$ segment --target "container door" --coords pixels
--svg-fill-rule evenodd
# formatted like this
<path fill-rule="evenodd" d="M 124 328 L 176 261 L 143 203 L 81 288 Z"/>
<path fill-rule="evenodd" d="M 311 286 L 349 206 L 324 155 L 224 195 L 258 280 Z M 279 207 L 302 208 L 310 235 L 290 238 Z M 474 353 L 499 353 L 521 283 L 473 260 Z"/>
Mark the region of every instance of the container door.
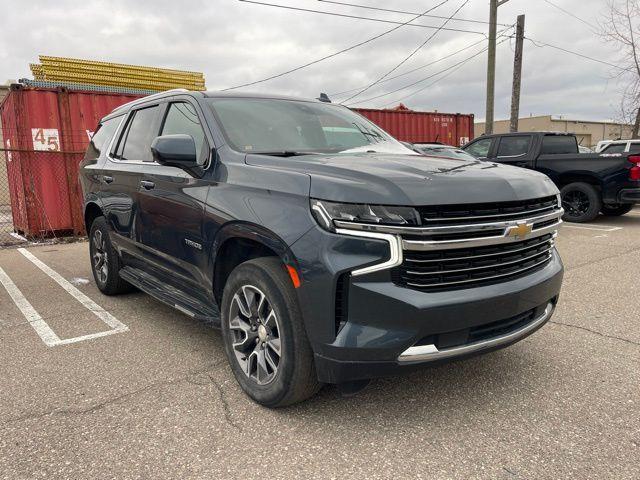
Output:
<path fill-rule="evenodd" d="M 170 281 L 191 284 L 198 287 L 203 284 L 207 253 L 203 247 L 203 235 L 202 228 L 204 208 L 208 190 L 208 181 L 195 177 L 179 168 L 154 164 L 146 166 L 138 188 L 139 204 L 139 215 L 137 221 L 137 233 L 148 263 L 162 269 Z M 160 131 L 160 135 L 187 134 L 193 138 L 196 144 L 199 163 L 204 167 L 208 165 L 211 152 L 209 141 L 206 136 L 196 106 L 186 102 L 175 102 L 168 105 Z"/>

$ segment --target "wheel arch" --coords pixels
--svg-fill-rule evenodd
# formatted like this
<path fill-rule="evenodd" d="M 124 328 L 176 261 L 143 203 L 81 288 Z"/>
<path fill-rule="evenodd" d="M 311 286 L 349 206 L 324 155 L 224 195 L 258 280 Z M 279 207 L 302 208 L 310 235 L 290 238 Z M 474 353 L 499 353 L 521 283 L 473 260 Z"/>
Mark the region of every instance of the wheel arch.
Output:
<path fill-rule="evenodd" d="M 588 172 L 575 171 L 571 172 L 566 172 L 562 174 L 558 178 L 559 188 L 561 188 L 572 183 L 580 182 L 589 184 L 600 189 L 602 188 L 602 182 L 599 178 Z"/>
<path fill-rule="evenodd" d="M 94 201 L 90 201 L 85 205 L 84 212 L 84 223 L 87 234 L 89 234 L 93 221 L 97 218 L 104 215 L 102 208 Z"/>
<path fill-rule="evenodd" d="M 221 306 L 222 294 L 228 277 L 235 267 L 244 262 L 255 258 L 272 256 L 280 259 L 284 268 L 291 266 L 299 273 L 297 263 L 286 242 L 273 232 L 259 225 L 245 222 L 235 222 L 223 227 L 217 235 L 211 250 L 212 274 L 212 284 L 214 299 Z"/>

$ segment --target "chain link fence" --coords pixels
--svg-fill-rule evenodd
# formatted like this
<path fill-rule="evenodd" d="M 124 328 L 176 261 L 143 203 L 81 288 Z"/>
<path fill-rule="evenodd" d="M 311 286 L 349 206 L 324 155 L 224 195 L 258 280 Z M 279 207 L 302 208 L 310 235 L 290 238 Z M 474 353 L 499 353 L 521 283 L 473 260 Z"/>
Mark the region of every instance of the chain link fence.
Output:
<path fill-rule="evenodd" d="M 78 180 L 78 165 L 84 154 L 76 152 L 57 152 L 26 150 L 12 150 L 0 149 L 0 247 L 30 241 L 40 241 L 56 238 L 83 234 L 81 206 L 81 195 Z"/>

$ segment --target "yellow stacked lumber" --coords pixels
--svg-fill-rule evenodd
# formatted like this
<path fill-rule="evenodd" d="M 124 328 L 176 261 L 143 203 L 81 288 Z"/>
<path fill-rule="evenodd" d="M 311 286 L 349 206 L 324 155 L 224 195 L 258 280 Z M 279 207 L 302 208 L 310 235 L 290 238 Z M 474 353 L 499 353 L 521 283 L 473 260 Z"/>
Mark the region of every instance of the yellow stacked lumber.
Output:
<path fill-rule="evenodd" d="M 77 59 L 46 56 L 40 55 L 39 59 L 41 63 L 29 65 L 35 80 L 76 83 L 160 91 L 175 88 L 181 88 L 200 91 L 205 90 L 205 80 L 202 73 L 152 67 L 123 64 Z"/>

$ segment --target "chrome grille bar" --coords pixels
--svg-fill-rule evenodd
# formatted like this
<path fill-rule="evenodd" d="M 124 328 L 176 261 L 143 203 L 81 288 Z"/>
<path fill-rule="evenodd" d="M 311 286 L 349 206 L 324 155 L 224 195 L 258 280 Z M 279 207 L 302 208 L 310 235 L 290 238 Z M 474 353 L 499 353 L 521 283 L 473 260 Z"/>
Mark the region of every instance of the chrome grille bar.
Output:
<path fill-rule="evenodd" d="M 405 273 L 409 275 L 418 275 L 422 276 L 433 275 L 438 275 L 463 272 L 474 271 L 485 269 L 499 268 L 505 266 L 521 263 L 525 263 L 532 259 L 548 253 L 554 248 L 551 246 L 542 251 L 536 253 L 527 257 L 521 258 L 514 261 L 499 263 L 492 265 L 451 270 L 442 270 L 430 272 L 422 272 L 407 270 Z M 544 246 L 544 243 L 536 247 Z M 503 253 L 503 255 L 507 255 L 509 253 Z"/>
<path fill-rule="evenodd" d="M 506 236 L 507 230 L 506 227 L 504 233 L 499 236 L 490 236 L 471 239 L 443 240 L 403 240 L 403 249 L 406 250 L 420 251 L 458 249 L 473 247 L 487 246 L 522 241 L 520 238 Z M 562 223 L 559 217 L 557 222 L 548 226 L 534 230 L 526 239 L 534 238 L 555 232 Z"/>
<path fill-rule="evenodd" d="M 424 259 L 406 258 L 405 261 L 413 263 L 425 264 L 426 263 L 437 263 L 453 261 L 453 262 L 463 260 L 470 260 L 480 258 L 484 258 L 493 256 L 497 256 L 515 253 L 535 248 L 539 248 L 543 243 L 506 251 L 502 251 L 493 253 L 476 255 L 459 257 L 451 257 L 436 259 Z M 554 231 L 549 241 L 551 246 L 555 246 L 554 239 L 558 236 Z"/>
<path fill-rule="evenodd" d="M 424 284 L 406 281 L 406 285 L 418 288 L 424 288 L 447 287 L 461 285 L 478 282 L 487 282 L 496 279 L 518 275 L 527 271 L 533 269 L 546 263 L 551 260 L 553 254 L 548 253 L 547 257 L 541 261 L 516 271 L 473 279 L 469 279 L 451 282 L 431 283 Z"/>

